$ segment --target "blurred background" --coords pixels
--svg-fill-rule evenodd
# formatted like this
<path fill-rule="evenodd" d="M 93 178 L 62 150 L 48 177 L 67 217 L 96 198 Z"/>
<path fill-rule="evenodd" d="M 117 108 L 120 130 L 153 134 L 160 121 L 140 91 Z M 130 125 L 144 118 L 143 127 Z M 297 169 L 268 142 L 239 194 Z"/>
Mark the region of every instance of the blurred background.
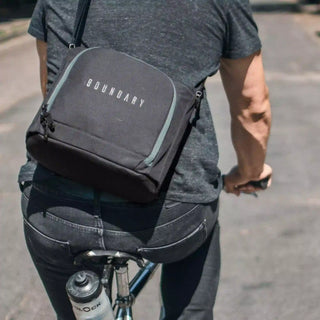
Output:
<path fill-rule="evenodd" d="M 216 320 L 320 320 L 320 167 L 320 1 L 272 0 L 251 0 L 252 6 L 262 42 L 266 77 L 270 92 L 273 111 L 273 124 L 267 160 L 274 168 L 273 186 L 257 198 L 250 196 L 235 197 L 231 195 L 222 194 L 220 215 L 221 231 L 222 263 L 221 280 L 215 310 Z M 0 0 L 0 238 L 0 320 L 54 320 L 54 315 L 24 244 L 20 206 L 20 193 L 16 182 L 19 168 L 25 161 L 24 134 L 41 102 L 38 65 L 35 42 L 26 32 L 35 1 L 29 0 Z M 220 147 L 220 167 L 224 173 L 235 164 L 235 156 L 230 140 L 228 106 L 219 76 L 207 80 L 207 90 Z M 135 312 L 138 317 L 158 320 L 159 304 L 159 271 L 137 301 Z M 146 310 L 142 304 L 146 302 L 150 307 Z"/>

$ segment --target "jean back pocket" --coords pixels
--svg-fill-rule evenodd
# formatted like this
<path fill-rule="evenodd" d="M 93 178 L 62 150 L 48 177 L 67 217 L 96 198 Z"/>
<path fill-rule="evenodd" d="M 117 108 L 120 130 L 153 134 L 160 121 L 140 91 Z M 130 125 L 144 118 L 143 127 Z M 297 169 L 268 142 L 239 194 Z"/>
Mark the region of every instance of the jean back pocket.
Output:
<path fill-rule="evenodd" d="M 140 248 L 138 250 L 139 254 L 144 258 L 150 261 L 157 263 L 170 263 L 181 260 L 189 255 L 198 249 L 202 245 L 205 240 L 207 235 L 206 224 L 206 220 L 204 220 L 199 226 L 186 236 L 179 240 L 175 242 L 165 245 L 156 247 Z"/>
<path fill-rule="evenodd" d="M 73 264 L 73 257 L 71 253 L 70 246 L 69 242 L 55 239 L 44 234 L 34 227 L 28 220 L 24 219 L 24 229 L 26 241 L 27 246 L 31 255 L 38 263 L 41 262 L 57 265 L 66 265 Z"/>

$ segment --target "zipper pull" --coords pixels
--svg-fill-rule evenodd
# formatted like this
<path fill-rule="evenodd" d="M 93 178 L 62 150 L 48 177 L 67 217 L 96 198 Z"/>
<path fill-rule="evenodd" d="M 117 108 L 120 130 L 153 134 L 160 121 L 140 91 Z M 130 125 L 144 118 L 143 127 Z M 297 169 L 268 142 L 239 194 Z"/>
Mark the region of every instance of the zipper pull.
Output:
<path fill-rule="evenodd" d="M 41 124 L 44 130 L 44 139 L 47 143 L 48 139 L 48 129 L 52 132 L 56 131 L 55 130 L 55 125 L 51 115 L 47 110 L 47 104 L 43 104 L 41 108 L 40 121 Z"/>
<path fill-rule="evenodd" d="M 203 95 L 203 91 L 202 90 L 198 90 L 197 92 L 196 90 L 196 104 L 195 106 L 197 110 L 200 106 Z"/>
<path fill-rule="evenodd" d="M 48 127 L 52 133 L 53 132 L 55 131 L 55 124 L 50 113 L 48 113 L 47 116 L 47 121 Z"/>
<path fill-rule="evenodd" d="M 47 114 L 47 105 L 45 104 L 43 104 L 41 108 L 40 121 L 40 123 L 44 130 L 44 140 L 47 141 L 48 141 L 48 129 L 46 116 Z"/>
<path fill-rule="evenodd" d="M 202 90 L 198 90 L 197 92 L 196 90 L 196 96 L 194 106 L 194 110 L 193 108 L 192 114 L 189 121 L 191 125 L 194 125 L 196 121 L 199 118 L 198 113 L 203 95 L 203 91 Z"/>

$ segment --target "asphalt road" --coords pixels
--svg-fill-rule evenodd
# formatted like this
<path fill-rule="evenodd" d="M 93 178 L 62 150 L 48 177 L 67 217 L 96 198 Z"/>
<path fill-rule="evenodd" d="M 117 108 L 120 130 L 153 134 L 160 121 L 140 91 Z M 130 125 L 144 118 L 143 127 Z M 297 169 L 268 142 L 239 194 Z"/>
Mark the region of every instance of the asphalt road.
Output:
<path fill-rule="evenodd" d="M 320 148 L 320 89 L 320 44 L 309 29 L 305 29 L 308 19 L 293 13 L 287 8 L 288 12 L 260 11 L 255 14 L 264 47 L 264 60 L 273 109 L 273 126 L 269 144 L 268 161 L 274 168 L 273 187 L 260 195 L 258 199 L 248 196 L 236 197 L 222 193 L 220 220 L 221 225 L 222 261 L 221 280 L 215 310 L 216 319 L 223 320 L 235 319 L 240 320 L 318 320 L 320 316 L 320 215 L 320 168 L 319 164 Z M 21 38 L 0 49 L 0 212 L 1 216 L 0 233 L 0 319 L 11 320 L 53 320 L 54 316 L 25 247 L 23 236 L 18 189 L 16 179 L 19 167 L 25 160 L 24 133 L 40 103 L 41 98 L 38 92 L 38 76 L 36 56 L 31 39 Z M 219 78 L 209 79 L 207 87 L 220 147 L 222 171 L 226 171 L 236 162 L 230 141 L 228 107 Z M 138 318 L 158 319 L 159 307 L 158 272 L 137 302 L 135 311 Z"/>

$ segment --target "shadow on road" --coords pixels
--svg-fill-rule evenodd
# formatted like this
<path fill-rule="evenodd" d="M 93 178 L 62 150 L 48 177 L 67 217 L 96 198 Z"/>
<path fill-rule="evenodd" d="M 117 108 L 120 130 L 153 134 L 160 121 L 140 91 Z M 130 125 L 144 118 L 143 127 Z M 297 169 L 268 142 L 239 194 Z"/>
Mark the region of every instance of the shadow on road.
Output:
<path fill-rule="evenodd" d="M 27 4 L 29 5 L 24 5 L 18 8 L 19 9 L 14 8 L 10 8 L 2 7 L 1 6 L 0 4 L 0 22 L 9 22 L 15 20 L 15 19 L 30 18 L 32 14 L 35 4 Z"/>
<path fill-rule="evenodd" d="M 302 12 L 298 3 L 279 2 L 277 3 L 265 2 L 263 3 L 252 4 L 252 8 L 254 12 L 274 13 L 276 12 L 297 13 Z"/>
<path fill-rule="evenodd" d="M 282 2 L 272 3 L 271 1 L 267 1 L 260 3 L 253 3 L 252 6 L 253 11 L 257 13 L 278 13 L 276 12 L 283 13 L 303 13 L 307 10 L 305 9 L 312 6 L 309 5 L 315 5 L 320 4 L 320 1 L 316 1 L 307 3 L 298 1 L 295 3 L 289 3 L 284 1 Z M 320 8 L 308 13 L 316 14 L 320 14 Z"/>
<path fill-rule="evenodd" d="M 273 13 L 281 12 L 290 13 L 303 13 L 310 10 L 308 10 L 309 7 L 312 11 L 307 13 L 316 14 L 320 14 L 320 2 L 319 0 L 315 0 L 313 1 L 309 0 L 307 1 L 298 1 L 294 3 L 290 3 L 285 1 L 276 3 L 269 1 L 267 1 L 259 3 L 254 3 L 252 4 L 252 8 L 254 12 Z"/>

